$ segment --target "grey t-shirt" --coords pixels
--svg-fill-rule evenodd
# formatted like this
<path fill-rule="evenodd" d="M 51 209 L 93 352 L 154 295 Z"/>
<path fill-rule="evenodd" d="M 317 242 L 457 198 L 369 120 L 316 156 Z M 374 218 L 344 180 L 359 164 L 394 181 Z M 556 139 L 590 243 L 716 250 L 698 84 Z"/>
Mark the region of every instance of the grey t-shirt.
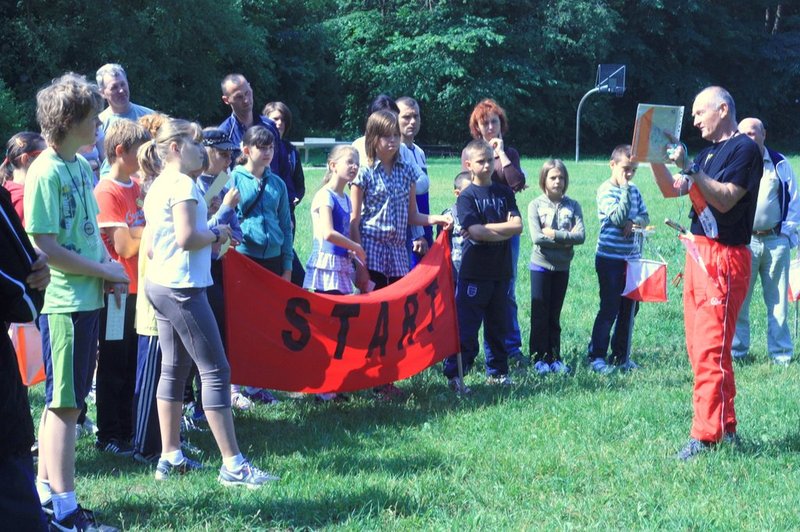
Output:
<path fill-rule="evenodd" d="M 552 271 L 567 271 L 573 256 L 573 246 L 585 242 L 585 233 L 581 206 L 574 200 L 565 196 L 557 203 L 552 202 L 546 195 L 542 194 L 530 202 L 528 209 L 528 224 L 533 245 L 530 263 L 531 270 L 540 268 Z M 554 238 L 545 237 L 542 228 L 552 228 L 555 232 Z"/>

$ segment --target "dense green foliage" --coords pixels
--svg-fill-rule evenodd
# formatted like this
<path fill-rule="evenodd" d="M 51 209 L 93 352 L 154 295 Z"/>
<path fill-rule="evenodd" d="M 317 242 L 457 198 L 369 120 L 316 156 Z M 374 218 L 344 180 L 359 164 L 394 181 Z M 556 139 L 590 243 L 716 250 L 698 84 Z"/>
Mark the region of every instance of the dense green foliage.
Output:
<path fill-rule="evenodd" d="M 516 385 L 504 390 L 484 384 L 480 363 L 466 379 L 474 394 L 459 400 L 448 389 L 438 367 L 398 384 L 411 395 L 405 403 L 373 401 L 369 392 L 360 392 L 349 403 L 316 403 L 312 397 L 293 399 L 279 393 L 282 403 L 236 414 L 236 431 L 243 451 L 257 465 L 280 475 L 282 480 L 257 491 L 221 487 L 216 480 L 220 457 L 210 433 L 190 433 L 188 440 L 202 452 L 190 454 L 208 466 L 206 470 L 164 482 L 153 480 L 154 468 L 95 451 L 90 438 L 80 439 L 77 463 L 77 494 L 81 504 L 98 511 L 104 522 L 132 530 L 468 530 L 792 530 L 800 528 L 797 509 L 800 393 L 800 363 L 778 368 L 766 357 L 766 313 L 758 283 L 752 304 L 753 361 L 735 366 L 737 415 L 743 444 L 737 451 L 726 445 L 685 465 L 671 458 L 689 436 L 692 380 L 684 342 L 681 288 L 669 287 L 669 302 L 644 304 L 636 319 L 631 356 L 644 368 L 631 374 L 595 375 L 585 365 L 585 352 L 599 300 L 593 251 L 599 230 L 594 191 L 610 172 L 606 161 L 567 163 L 570 173 L 569 195 L 582 203 L 586 222 L 586 243 L 576 248 L 562 320 L 564 358 L 576 371 L 568 378 L 515 373 Z M 635 177 L 656 227 L 645 254 L 663 254 L 670 278 L 682 269 L 684 260 L 674 232 L 658 221 L 668 217 L 685 221 L 689 199 L 662 199 L 646 166 Z M 460 170 L 459 160 L 436 160 L 430 163 L 432 211 L 439 212 L 453 202 L 452 177 Z M 530 306 L 527 264 L 531 243 L 527 228 L 522 239 L 517 292 L 523 337 L 527 343 Z M 297 207 L 297 254 L 305 260 L 311 249 L 310 196 Z M 534 186 L 516 196 L 522 212 L 539 192 Z M 322 169 L 308 169 L 309 194 L 320 184 Z M 525 159 L 522 167 L 534 175 L 543 161 Z M 31 393 L 36 409 L 42 408 L 42 384 Z"/>
<path fill-rule="evenodd" d="M 208 124 L 220 121 L 227 112 L 220 100 L 219 80 L 232 70 L 244 73 L 253 84 L 258 108 L 271 99 L 286 100 L 297 114 L 292 138 L 321 133 L 352 139 L 360 133 L 369 101 L 380 92 L 412 95 L 421 101 L 424 121 L 421 142 L 461 146 L 468 137 L 466 121 L 473 104 L 483 97 L 494 97 L 510 112 L 512 144 L 531 154 L 563 153 L 574 145 L 575 110 L 582 95 L 592 87 L 598 63 L 627 63 L 629 89 L 622 99 L 594 96 L 587 103 L 582 119 L 585 151 L 604 152 L 608 146 L 630 139 L 635 106 L 640 102 L 691 105 L 692 96 L 706 84 L 720 84 L 732 90 L 741 114 L 764 118 L 774 145 L 788 145 L 795 140 L 796 89 L 800 80 L 800 9 L 786 2 L 775 25 L 778 2 L 766 0 L 577 0 L 289 0 L 177 1 L 127 0 L 87 2 L 20 0 L 0 11 L 4 34 L 0 76 L 11 92 L 0 91 L 0 107 L 16 101 L 21 111 L 0 114 L 0 132 L 5 138 L 23 123 L 33 127 L 34 93 L 41 85 L 68 69 L 92 75 L 105 62 L 121 62 L 129 72 L 133 101 Z M 697 139 L 687 117 L 687 140 Z"/>

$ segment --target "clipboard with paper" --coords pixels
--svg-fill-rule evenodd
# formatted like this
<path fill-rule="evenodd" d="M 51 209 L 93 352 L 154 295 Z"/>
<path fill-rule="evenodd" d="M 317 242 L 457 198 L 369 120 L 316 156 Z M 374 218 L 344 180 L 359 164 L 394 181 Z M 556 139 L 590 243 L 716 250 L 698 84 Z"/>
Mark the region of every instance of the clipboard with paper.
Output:
<path fill-rule="evenodd" d="M 671 143 L 670 135 L 675 139 L 680 139 L 684 110 L 684 106 L 673 106 L 650 104 L 638 104 L 632 146 L 632 161 L 641 162 L 669 163 L 667 149 Z"/>
<path fill-rule="evenodd" d="M 230 178 L 227 171 L 223 170 L 221 173 L 216 176 L 204 195 L 204 199 L 207 204 L 210 204 L 211 200 L 219 194 L 228 182 Z"/>

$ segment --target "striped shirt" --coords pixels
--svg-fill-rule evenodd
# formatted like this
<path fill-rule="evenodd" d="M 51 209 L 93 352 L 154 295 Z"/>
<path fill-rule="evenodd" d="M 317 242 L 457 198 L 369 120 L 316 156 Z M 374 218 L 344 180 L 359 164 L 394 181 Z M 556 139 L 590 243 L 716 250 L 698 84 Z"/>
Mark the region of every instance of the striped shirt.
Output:
<path fill-rule="evenodd" d="M 401 277 L 409 272 L 409 258 L 406 246 L 406 233 L 408 226 L 409 195 L 411 185 L 416 179 L 416 173 L 410 165 L 398 159 L 393 166 L 391 175 L 386 174 L 380 162 L 376 162 L 372 167 L 361 167 L 359 174 L 352 184 L 361 188 L 363 192 L 363 201 L 360 224 L 361 243 L 366 253 L 368 269 L 382 273 L 388 277 Z"/>
<path fill-rule="evenodd" d="M 632 234 L 626 237 L 623 233 L 623 227 L 629 220 L 638 225 L 647 225 L 649 221 L 649 216 L 641 194 L 637 187 L 631 183 L 623 187 L 612 184 L 610 179 L 602 183 L 597 192 L 597 200 L 598 216 L 600 223 L 600 231 L 597 244 L 596 254 L 603 257 L 617 259 L 640 258 L 641 251 L 636 244 Z"/>

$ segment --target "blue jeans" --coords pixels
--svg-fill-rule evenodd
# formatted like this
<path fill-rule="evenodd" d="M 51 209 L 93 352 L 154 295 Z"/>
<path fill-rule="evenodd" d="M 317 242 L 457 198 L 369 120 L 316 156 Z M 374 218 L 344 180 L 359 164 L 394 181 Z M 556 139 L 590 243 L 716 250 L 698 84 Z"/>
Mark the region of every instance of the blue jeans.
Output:
<path fill-rule="evenodd" d="M 506 317 L 509 325 L 503 343 L 508 354 L 512 355 L 521 353 L 521 334 L 518 319 L 518 310 L 515 293 L 517 274 L 517 265 L 519 257 L 520 245 L 520 235 L 515 235 L 510 239 L 512 262 L 512 276 L 508 287 L 507 300 L 508 302 L 505 309 Z M 491 346 L 485 333 L 484 335 L 484 351 L 488 357 L 491 352 Z"/>
<path fill-rule="evenodd" d="M 793 345 L 789 326 L 788 283 L 791 247 L 788 237 L 781 235 L 769 235 L 763 236 L 753 235 L 749 246 L 752 256 L 752 270 L 748 292 L 740 311 L 736 326 L 736 332 L 733 340 L 732 349 L 733 356 L 744 356 L 749 352 L 750 344 L 749 305 L 756 279 L 760 275 L 764 301 L 767 309 L 767 348 L 770 357 L 785 356 L 791 357 L 793 353 Z"/>
<path fill-rule="evenodd" d="M 628 359 L 629 350 L 632 333 L 633 318 L 638 310 L 638 303 L 621 295 L 625 287 L 626 261 L 621 259 L 614 259 L 596 256 L 595 266 L 599 284 L 600 306 L 593 327 L 588 356 L 590 360 L 597 358 L 606 358 L 609 346 L 611 342 L 611 355 L 609 362 L 613 364 L 625 363 Z M 611 332 L 612 326 L 614 330 L 612 337 Z"/>
<path fill-rule="evenodd" d="M 460 344 L 464 375 L 470 370 L 479 351 L 478 331 L 483 322 L 485 339 L 492 348 L 492 352 L 486 350 L 486 373 L 490 376 L 508 375 L 508 354 L 505 349 L 503 341 L 507 334 L 506 307 L 509 280 L 470 280 L 460 279 L 457 284 L 456 297 Z M 456 355 L 446 358 L 444 364 L 444 375 L 449 378 L 458 376 Z"/>

